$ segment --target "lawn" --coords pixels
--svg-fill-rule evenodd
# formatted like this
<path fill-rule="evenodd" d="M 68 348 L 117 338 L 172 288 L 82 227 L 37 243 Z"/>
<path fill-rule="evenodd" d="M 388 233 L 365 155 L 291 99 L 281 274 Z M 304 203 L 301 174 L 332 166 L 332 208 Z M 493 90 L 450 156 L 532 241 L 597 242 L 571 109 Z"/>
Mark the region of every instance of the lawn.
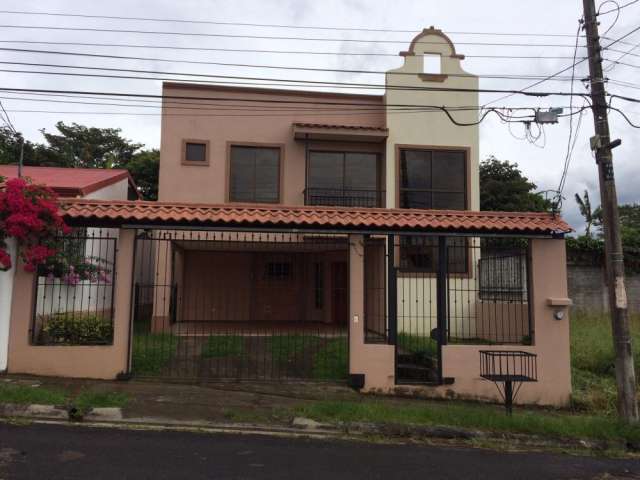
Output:
<path fill-rule="evenodd" d="M 39 404 L 44 405 L 67 406 L 72 404 L 80 410 L 84 412 L 90 411 L 92 408 L 105 407 L 123 407 L 129 402 L 129 396 L 125 393 L 110 391 L 93 391 L 85 389 L 74 395 L 69 391 L 62 388 L 53 388 L 41 386 L 34 386 L 30 384 L 8 383 L 0 384 L 0 404 L 18 404 L 22 405 Z"/>
<path fill-rule="evenodd" d="M 202 350 L 201 354 L 203 358 L 217 358 L 231 356 L 241 356 L 245 354 L 244 338 L 240 336 L 234 336 L 222 335 L 220 336 L 209 336 Z"/>
<path fill-rule="evenodd" d="M 341 380 L 346 378 L 348 374 L 348 346 L 346 337 L 332 338 L 324 338 L 319 336 L 295 334 L 296 335 L 281 335 L 269 337 L 269 349 L 273 359 L 281 363 L 292 362 L 303 362 L 308 358 L 312 365 L 311 376 L 318 380 Z"/>
<path fill-rule="evenodd" d="M 363 422 L 426 425 L 443 425 L 496 432 L 513 432 L 546 436 L 557 438 L 580 438 L 640 442 L 640 428 L 622 424 L 611 418 L 603 416 L 576 415 L 563 412 L 546 411 L 538 409 L 527 410 L 520 408 L 516 409 L 511 417 L 505 415 L 504 408 L 499 406 L 464 402 L 427 401 L 419 403 L 395 402 L 384 399 L 374 399 L 364 398 L 357 401 L 318 401 L 296 407 L 295 414 L 323 422 Z"/>
<path fill-rule="evenodd" d="M 592 314 L 574 310 L 571 317 L 571 356 L 573 387 L 573 405 L 578 410 L 601 415 L 616 415 L 616 395 L 614 361 L 614 355 L 610 321 L 608 315 Z M 640 379 L 640 353 L 638 349 L 640 345 L 640 316 L 636 315 L 631 318 L 633 343 L 635 350 L 635 368 L 636 374 Z"/>
<path fill-rule="evenodd" d="M 162 372 L 163 368 L 168 365 L 172 358 L 176 355 L 178 343 L 178 339 L 175 335 L 162 333 L 157 333 L 153 334 L 142 334 L 133 336 L 132 367 L 132 373 L 143 376 L 158 375 Z"/>

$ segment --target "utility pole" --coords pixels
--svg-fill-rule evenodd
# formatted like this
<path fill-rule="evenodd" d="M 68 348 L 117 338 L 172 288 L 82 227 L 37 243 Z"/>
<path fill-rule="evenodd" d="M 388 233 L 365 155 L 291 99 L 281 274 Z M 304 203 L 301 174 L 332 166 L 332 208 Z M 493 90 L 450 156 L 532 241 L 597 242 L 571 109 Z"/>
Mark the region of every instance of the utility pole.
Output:
<path fill-rule="evenodd" d="M 595 130 L 595 134 L 590 145 L 595 152 L 598 169 L 605 244 L 605 265 L 615 356 L 615 369 L 618 397 L 617 405 L 619 417 L 627 422 L 638 422 L 638 405 L 636 395 L 636 386 L 625 285 L 625 277 L 617 198 L 612 159 L 612 149 L 619 145 L 620 141 L 611 142 L 609 128 L 602 64 L 601 49 L 595 4 L 595 0 L 583 0 L 584 16 L 584 27 L 586 35 L 589 59 L 590 89 Z"/>

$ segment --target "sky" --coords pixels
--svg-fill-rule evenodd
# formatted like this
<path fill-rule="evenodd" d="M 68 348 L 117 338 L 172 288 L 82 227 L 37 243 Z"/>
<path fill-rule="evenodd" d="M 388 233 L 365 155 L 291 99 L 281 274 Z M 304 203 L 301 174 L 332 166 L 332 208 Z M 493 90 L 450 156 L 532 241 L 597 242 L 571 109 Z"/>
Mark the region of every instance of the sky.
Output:
<path fill-rule="evenodd" d="M 0 13 L 0 47 L 143 57 L 155 59 L 151 61 L 79 57 L 0 50 L 0 87 L 161 94 L 161 80 L 81 77 L 11 72 L 5 70 L 83 72 L 78 70 L 5 63 L 14 62 L 152 70 L 176 73 L 190 73 L 383 84 L 383 75 L 330 72 L 309 72 L 166 62 L 157 59 L 383 71 L 401 66 L 403 59 L 395 54 L 406 49 L 412 38 L 425 27 L 434 26 L 448 32 L 459 53 L 469 55 L 461 64 L 467 72 L 482 75 L 549 75 L 572 64 L 576 31 L 582 12 L 581 0 L 539 0 L 535 3 L 509 0 L 235 0 L 111 0 L 107 2 L 68 0 L 2 0 L 0 10 L 86 14 L 183 20 L 396 30 L 407 32 L 352 31 L 224 25 L 96 19 Z M 0 98 L 16 128 L 32 141 L 44 141 L 39 129 L 53 130 L 56 121 L 74 122 L 90 126 L 121 128 L 124 137 L 152 148 L 160 145 L 160 119 L 157 108 L 68 104 L 66 98 L 0 93 Z M 568 116 L 544 128 L 544 137 L 533 143 L 524 138 L 523 124 L 506 125 L 491 114 L 480 126 L 480 159 L 493 156 L 516 163 L 541 191 L 556 189 L 561 178 L 570 129 Z M 573 131 L 580 124 L 564 190 L 563 216 L 580 232 L 583 223 L 573 195 L 587 190 L 594 206 L 599 204 L 597 168 L 588 144 L 594 130 L 591 112 L 586 110 L 580 123 L 573 115 Z M 638 171 L 640 130 L 632 128 L 614 111 L 610 118 L 612 138 L 622 138 L 622 145 L 613 151 L 619 201 L 623 203 L 640 202 Z M 392 54 L 388 56 L 324 55 L 181 50 L 23 43 L 36 41 L 149 45 L 153 46 Z M 600 30 L 610 39 L 618 38 L 639 25 L 640 2 L 622 9 L 616 23 L 616 13 L 602 15 Z M 626 84 L 607 84 L 607 92 L 640 98 L 640 68 L 617 65 L 607 73 L 609 78 Z M 31 29 L 26 26 L 71 27 L 237 35 L 237 38 Z M 569 107 L 569 97 L 533 97 L 517 95 L 491 105 L 514 107 Z M 480 78 L 481 89 L 520 89 L 531 84 L 533 80 Z M 617 50 L 632 52 L 622 60 L 640 66 L 640 31 L 624 39 L 629 43 L 616 45 Z M 617 100 L 614 105 L 622 109 L 636 124 L 640 124 L 640 104 Z M 537 91 L 570 91 L 569 81 L 548 81 L 531 89 Z M 477 58 L 478 55 L 524 55 L 566 58 L 524 59 Z M 249 35 L 334 39 L 338 41 L 245 38 Z M 588 76 L 586 61 L 576 66 L 576 79 Z M 501 94 L 480 93 L 480 104 L 499 98 Z M 527 34 L 518 36 L 467 34 L 453 32 L 504 33 Z M 583 82 L 574 82 L 574 92 L 587 93 Z M 604 58 L 616 59 L 622 54 L 605 51 Z M 574 96 L 573 107 L 582 106 L 582 98 Z M 578 57 L 585 56 L 586 48 L 578 48 Z M 615 5 L 610 2 L 603 6 L 603 12 Z M 361 89 L 357 93 L 381 93 Z M 94 112 L 116 112 L 107 116 Z M 371 43 L 350 42 L 365 39 Z M 509 42 L 518 46 L 497 45 Z M 128 74 L 148 77 L 153 74 Z"/>

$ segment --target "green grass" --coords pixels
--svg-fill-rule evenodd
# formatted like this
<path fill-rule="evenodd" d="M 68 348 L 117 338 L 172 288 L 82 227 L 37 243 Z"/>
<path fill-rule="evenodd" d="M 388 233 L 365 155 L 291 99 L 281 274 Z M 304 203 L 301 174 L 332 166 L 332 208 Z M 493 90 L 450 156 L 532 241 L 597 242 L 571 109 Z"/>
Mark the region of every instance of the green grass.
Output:
<path fill-rule="evenodd" d="M 123 408 L 129 401 L 129 397 L 126 393 L 109 391 L 105 392 L 83 390 L 73 399 L 73 404 L 82 411 L 88 411 L 92 408 L 116 407 Z"/>
<path fill-rule="evenodd" d="M 321 343 L 322 339 L 316 336 L 295 334 L 293 335 L 278 335 L 270 337 L 269 342 L 269 348 L 274 359 L 281 361 L 287 361 L 292 358 L 299 357 L 307 351 L 316 352 Z"/>
<path fill-rule="evenodd" d="M 9 384 L 2 384 L 0 387 L 0 403 L 23 404 L 64 405 L 67 400 L 67 396 L 66 392 L 59 390 L 40 387 L 33 387 L 29 385 Z"/>
<path fill-rule="evenodd" d="M 427 336 L 414 335 L 404 332 L 400 332 L 397 337 L 397 344 L 401 351 L 413 354 L 419 354 L 428 357 L 432 357 L 437 356 L 437 341 Z"/>
<path fill-rule="evenodd" d="M 345 379 L 348 374 L 348 349 L 347 338 L 335 338 L 327 341 L 315 355 L 312 372 L 313 378 L 321 380 L 336 380 Z"/>
<path fill-rule="evenodd" d="M 139 375 L 157 375 L 161 373 L 163 369 L 171 360 L 176 354 L 178 342 L 178 337 L 171 334 L 159 333 L 154 334 L 140 335 L 133 335 L 132 368 L 133 373 Z"/>
<path fill-rule="evenodd" d="M 202 350 L 202 357 L 207 358 L 215 358 L 231 356 L 241 356 L 245 354 L 245 350 L 244 339 L 239 336 L 210 336 L 207 341 Z"/>
<path fill-rule="evenodd" d="M 538 409 L 530 410 L 516 409 L 512 417 L 506 416 L 503 408 L 491 405 L 473 404 L 462 402 L 426 402 L 419 404 L 400 404 L 383 400 L 372 400 L 364 399 L 360 401 L 319 401 L 297 407 L 295 413 L 321 422 L 363 422 L 426 425 L 443 425 L 497 432 L 514 432 L 562 438 L 583 438 L 603 440 L 640 441 L 640 426 L 625 425 L 606 417 L 547 412 Z"/>
<path fill-rule="evenodd" d="M 572 313 L 571 324 L 571 358 L 573 385 L 573 404 L 576 409 L 600 415 L 616 415 L 616 397 L 614 355 L 610 320 L 608 315 L 602 314 L 590 314 L 576 310 Z M 637 349 L 640 345 L 640 316 L 633 316 L 631 320 L 631 326 L 633 344 L 635 348 L 635 366 L 636 374 L 640 379 L 640 353 Z"/>

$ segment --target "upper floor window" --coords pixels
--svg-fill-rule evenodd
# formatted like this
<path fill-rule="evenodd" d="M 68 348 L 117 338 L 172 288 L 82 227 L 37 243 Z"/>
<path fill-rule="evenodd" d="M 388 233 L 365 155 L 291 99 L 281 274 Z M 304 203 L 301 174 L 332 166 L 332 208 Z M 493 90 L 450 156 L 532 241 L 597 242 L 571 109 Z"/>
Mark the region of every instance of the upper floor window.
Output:
<path fill-rule="evenodd" d="M 401 150 L 399 169 L 399 208 L 406 208 L 462 210 L 466 208 L 467 189 L 465 152 L 461 151 L 433 150 L 408 150 Z"/>
<path fill-rule="evenodd" d="M 186 140 L 183 143 L 182 162 L 183 164 L 198 165 L 208 165 L 209 141 Z"/>
<path fill-rule="evenodd" d="M 277 147 L 231 146 L 229 164 L 230 169 L 229 176 L 229 200 L 235 202 L 276 203 L 280 201 L 280 165 L 281 149 Z"/>
<path fill-rule="evenodd" d="M 464 151 L 432 150 L 408 150 L 401 150 L 399 166 L 399 208 L 410 208 L 456 210 L 465 210 L 467 202 L 467 185 L 466 156 Z M 439 255 L 437 237 L 403 236 L 401 240 L 400 259 L 402 269 L 433 273 L 437 272 Z M 466 274 L 469 268 L 467 239 L 461 238 L 450 238 L 448 246 L 448 273 Z"/>
<path fill-rule="evenodd" d="M 363 207 L 371 207 L 380 206 L 378 154 L 374 153 L 322 151 L 311 151 L 309 155 L 306 202 L 312 205 L 329 205 Z"/>

